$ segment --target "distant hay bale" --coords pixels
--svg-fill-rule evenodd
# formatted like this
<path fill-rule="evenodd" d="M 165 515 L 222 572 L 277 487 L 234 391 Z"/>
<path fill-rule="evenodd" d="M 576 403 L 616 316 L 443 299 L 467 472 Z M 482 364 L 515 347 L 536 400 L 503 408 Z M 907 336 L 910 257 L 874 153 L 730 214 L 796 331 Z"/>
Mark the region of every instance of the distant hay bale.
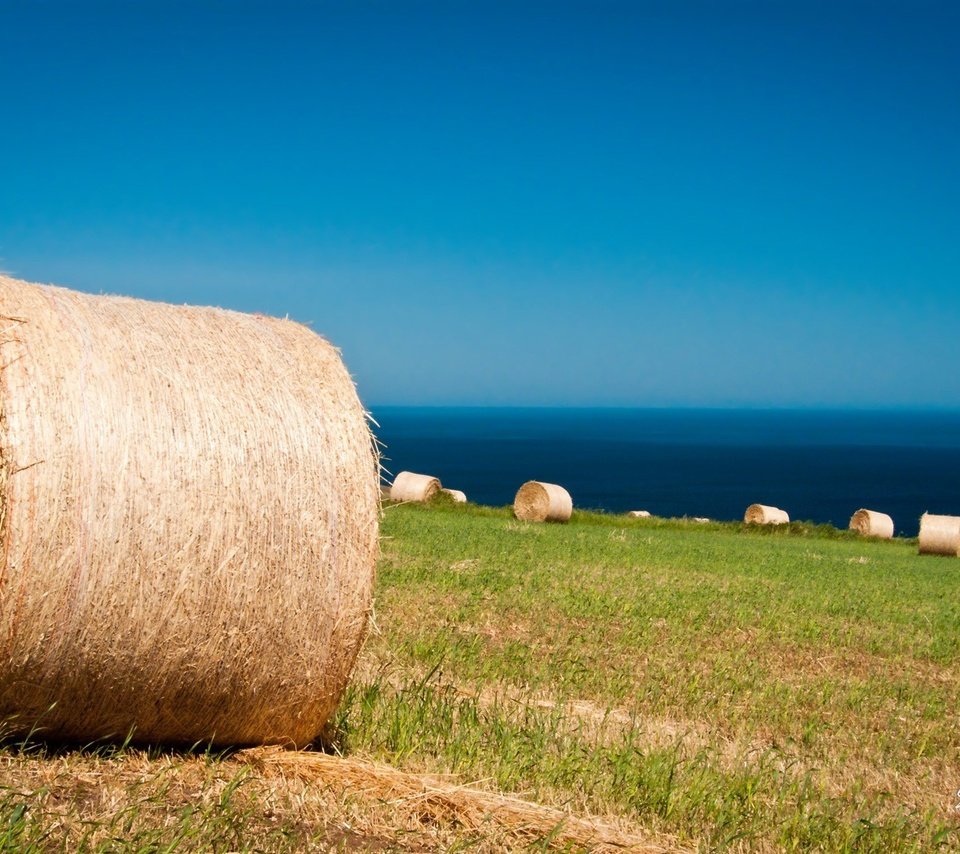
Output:
<path fill-rule="evenodd" d="M 920 519 L 919 544 L 919 553 L 949 556 L 957 556 L 960 551 L 960 517 L 925 513 Z"/>
<path fill-rule="evenodd" d="M 709 523 L 712 521 L 709 517 L 693 517 L 692 521 L 696 523 L 702 524 Z"/>
<path fill-rule="evenodd" d="M 632 510 L 627 512 L 626 516 L 627 515 L 634 518 L 650 518 L 652 514 L 648 511 L 644 510 Z"/>
<path fill-rule="evenodd" d="M 755 524 L 765 524 L 776 525 L 790 523 L 789 515 L 784 511 L 775 507 L 759 504 L 752 504 L 747 508 L 744 518 L 744 522 Z"/>
<path fill-rule="evenodd" d="M 463 491 L 452 489 L 442 488 L 441 491 L 452 499 L 456 503 L 466 503 L 467 499 L 466 495 Z"/>
<path fill-rule="evenodd" d="M 140 742 L 307 745 L 322 731 L 342 694 L 366 630 L 378 544 L 378 458 L 356 390 L 334 347 L 296 322 L 211 308 L 166 305 L 119 297 L 94 296 L 0 277 L 0 717 L 14 732 L 36 725 L 43 736 L 82 742 L 130 734 Z"/>
<path fill-rule="evenodd" d="M 381 501 L 386 501 L 390 500 L 391 496 L 391 485 L 386 483 L 381 483 L 379 489 L 380 487 L 380 495 Z"/>
<path fill-rule="evenodd" d="M 427 475 L 419 474 L 407 471 L 402 471 L 396 477 L 390 491 L 391 500 L 407 502 L 426 502 L 435 496 L 442 488 L 438 478 Z"/>
<path fill-rule="evenodd" d="M 522 485 L 516 494 L 513 507 L 515 516 L 520 520 L 541 522 L 546 521 L 565 522 L 570 519 L 573 507 L 570 494 L 560 485 L 536 481 L 528 481 Z"/>
<path fill-rule="evenodd" d="M 893 538 L 894 532 L 894 523 L 892 517 L 884 513 L 867 509 L 860 509 L 853 514 L 850 520 L 849 529 L 855 531 L 861 535 L 866 536 L 887 539 Z"/>

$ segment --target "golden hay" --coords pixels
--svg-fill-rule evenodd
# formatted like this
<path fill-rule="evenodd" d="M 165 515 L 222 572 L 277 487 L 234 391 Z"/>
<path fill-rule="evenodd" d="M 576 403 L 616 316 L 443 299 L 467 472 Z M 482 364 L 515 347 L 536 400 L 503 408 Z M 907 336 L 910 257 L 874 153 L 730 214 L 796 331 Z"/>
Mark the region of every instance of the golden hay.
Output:
<path fill-rule="evenodd" d="M 747 508 L 744 518 L 744 523 L 763 524 L 771 524 L 775 525 L 789 523 L 789 515 L 784 511 L 775 507 L 759 504 L 752 504 Z"/>
<path fill-rule="evenodd" d="M 522 485 L 516 494 L 513 507 L 515 517 L 521 520 L 541 522 L 545 521 L 566 522 L 572 515 L 572 499 L 566 489 L 555 484 L 536 481 L 528 481 Z"/>
<path fill-rule="evenodd" d="M 442 488 L 440 491 L 447 495 L 456 503 L 466 503 L 467 499 L 466 495 L 463 491 L 452 489 Z"/>
<path fill-rule="evenodd" d="M 338 786 L 389 803 L 410 803 L 423 816 L 435 815 L 454 819 L 466 829 L 481 830 L 492 821 L 520 839 L 530 842 L 547 842 L 551 847 L 565 849 L 573 847 L 598 851 L 627 850 L 647 854 L 663 854 L 685 850 L 672 846 L 668 848 L 649 839 L 622 830 L 615 825 L 595 818 L 580 817 L 565 811 L 493 792 L 451 783 L 443 779 L 406 773 L 382 764 L 318 753 L 285 751 L 274 748 L 255 748 L 238 752 L 234 757 L 237 761 L 250 765 L 266 778 L 271 775 L 329 786 Z"/>
<path fill-rule="evenodd" d="M 44 735 L 76 741 L 133 734 L 138 741 L 231 744 L 279 743 L 305 745 L 315 738 L 335 708 L 353 666 L 369 615 L 378 538 L 378 458 L 356 390 L 334 347 L 294 321 L 227 311 L 90 295 L 0 277 L 0 639 L 0 717 L 21 729 L 37 724 Z"/>
<path fill-rule="evenodd" d="M 892 538 L 894 534 L 894 522 L 890 516 L 881 512 L 867 509 L 860 509 L 850 518 L 849 529 L 855 531 L 861 535 L 886 539 Z"/>
<path fill-rule="evenodd" d="M 390 491 L 390 497 L 393 501 L 416 502 L 427 502 L 441 490 L 441 484 L 438 478 L 427 475 L 419 474 L 407 471 L 402 471 L 396 477 Z"/>
<path fill-rule="evenodd" d="M 919 543 L 919 553 L 948 556 L 957 556 L 960 551 L 960 516 L 936 515 L 924 513 L 920 520 Z"/>

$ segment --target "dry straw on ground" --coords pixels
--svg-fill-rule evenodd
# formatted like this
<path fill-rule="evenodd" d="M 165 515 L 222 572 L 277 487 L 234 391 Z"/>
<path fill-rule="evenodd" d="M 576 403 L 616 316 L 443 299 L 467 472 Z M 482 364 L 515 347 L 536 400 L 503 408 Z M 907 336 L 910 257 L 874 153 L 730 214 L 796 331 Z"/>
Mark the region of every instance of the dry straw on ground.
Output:
<path fill-rule="evenodd" d="M 382 764 L 318 753 L 286 751 L 273 748 L 257 748 L 236 753 L 236 760 L 252 765 L 265 779 L 272 775 L 330 786 L 346 787 L 357 794 L 394 804 L 408 803 L 426 821 L 432 816 L 455 820 L 465 828 L 481 831 L 493 822 L 520 840 L 534 843 L 546 841 L 554 848 L 605 851 L 622 849 L 653 854 L 683 850 L 676 847 L 668 847 L 622 829 L 607 821 L 577 816 L 559 809 L 472 787 L 456 784 L 441 778 L 406 773 Z"/>
<path fill-rule="evenodd" d="M 960 552 L 960 517 L 925 513 L 920 519 L 919 544 L 919 553 L 949 556 L 957 556 Z"/>
<path fill-rule="evenodd" d="M 566 522 L 571 517 L 573 505 L 570 494 L 560 485 L 536 481 L 528 481 L 522 485 L 516 494 L 513 507 L 515 516 L 520 520 L 541 522 L 545 521 Z"/>
<path fill-rule="evenodd" d="M 752 504 L 746 510 L 744 518 L 744 523 L 763 524 L 784 524 L 790 522 L 789 515 L 784 511 L 775 507 L 759 504 Z"/>
<path fill-rule="evenodd" d="M 861 535 L 886 539 L 892 538 L 894 534 L 894 523 L 892 517 L 884 513 L 867 509 L 860 509 L 850 518 L 849 529 L 855 531 Z"/>
<path fill-rule="evenodd" d="M 438 478 L 427 475 L 419 474 L 407 471 L 402 471 L 396 477 L 390 491 L 390 498 L 394 501 L 417 502 L 426 502 L 435 496 L 442 488 Z"/>
<path fill-rule="evenodd" d="M 452 499 L 456 503 L 466 503 L 467 499 L 466 495 L 463 491 L 452 489 L 443 488 L 441 491 Z"/>
<path fill-rule="evenodd" d="M 361 643 L 370 607 L 378 534 L 378 461 L 363 409 L 337 351 L 315 333 L 292 321 L 225 311 L 84 294 L 0 277 L 0 508 L 0 716 L 23 728 L 36 724 L 49 736 L 80 741 L 133 733 L 141 741 L 306 744 L 316 737 L 337 704 Z"/>

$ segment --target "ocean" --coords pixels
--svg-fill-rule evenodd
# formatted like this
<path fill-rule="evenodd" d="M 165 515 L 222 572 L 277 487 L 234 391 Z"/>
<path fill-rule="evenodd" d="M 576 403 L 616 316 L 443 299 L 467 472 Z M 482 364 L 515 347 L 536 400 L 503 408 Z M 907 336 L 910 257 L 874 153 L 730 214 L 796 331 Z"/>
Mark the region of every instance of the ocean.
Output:
<path fill-rule="evenodd" d="M 861 506 L 891 514 L 899 535 L 916 536 L 922 512 L 960 515 L 960 412 L 904 411 L 866 412 L 758 410 L 461 408 L 375 407 L 372 414 L 380 426 L 374 430 L 384 446 L 384 466 L 394 474 L 404 469 L 435 475 L 448 487 L 464 490 L 471 502 L 499 506 L 511 503 L 518 487 L 528 479 L 559 483 L 570 491 L 576 507 L 616 513 L 642 508 L 658 516 L 699 516 L 722 520 L 741 519 L 747 505 L 756 502 L 782 507 L 795 519 L 846 527 L 852 514 Z"/>

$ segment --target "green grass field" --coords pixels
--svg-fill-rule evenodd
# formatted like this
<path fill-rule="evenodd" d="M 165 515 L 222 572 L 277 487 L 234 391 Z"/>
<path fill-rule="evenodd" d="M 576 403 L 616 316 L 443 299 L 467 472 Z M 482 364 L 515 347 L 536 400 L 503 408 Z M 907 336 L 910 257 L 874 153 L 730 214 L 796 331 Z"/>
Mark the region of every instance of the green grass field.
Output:
<path fill-rule="evenodd" d="M 882 851 L 960 849 L 957 796 L 960 785 L 960 561 L 917 556 L 915 541 L 872 542 L 834 529 L 793 524 L 775 529 L 576 513 L 568 525 L 519 524 L 508 510 L 440 504 L 386 507 L 374 626 L 330 735 L 331 746 L 347 756 L 384 762 L 409 773 L 438 775 L 604 820 L 664 844 L 708 851 Z M 306 846 L 383 850 L 498 850 L 520 846 L 519 838 L 489 834 L 406 809 L 342 786 L 271 790 L 271 819 L 264 816 L 263 780 L 229 758 L 123 752 L 105 757 L 9 747 L 2 753 L 0 844 L 12 849 L 55 847 L 86 828 L 89 850 L 120 844 L 124 833 L 102 831 L 123 809 L 144 851 L 199 847 L 271 850 Z M 90 806 L 50 784 L 54 769 L 71 767 L 95 764 L 116 789 L 115 801 Z M 163 767 L 169 811 L 153 805 L 130 818 L 132 795 L 121 777 L 126 762 L 140 768 L 138 798 L 154 805 L 153 767 Z M 193 789 L 176 776 L 194 774 Z"/>

